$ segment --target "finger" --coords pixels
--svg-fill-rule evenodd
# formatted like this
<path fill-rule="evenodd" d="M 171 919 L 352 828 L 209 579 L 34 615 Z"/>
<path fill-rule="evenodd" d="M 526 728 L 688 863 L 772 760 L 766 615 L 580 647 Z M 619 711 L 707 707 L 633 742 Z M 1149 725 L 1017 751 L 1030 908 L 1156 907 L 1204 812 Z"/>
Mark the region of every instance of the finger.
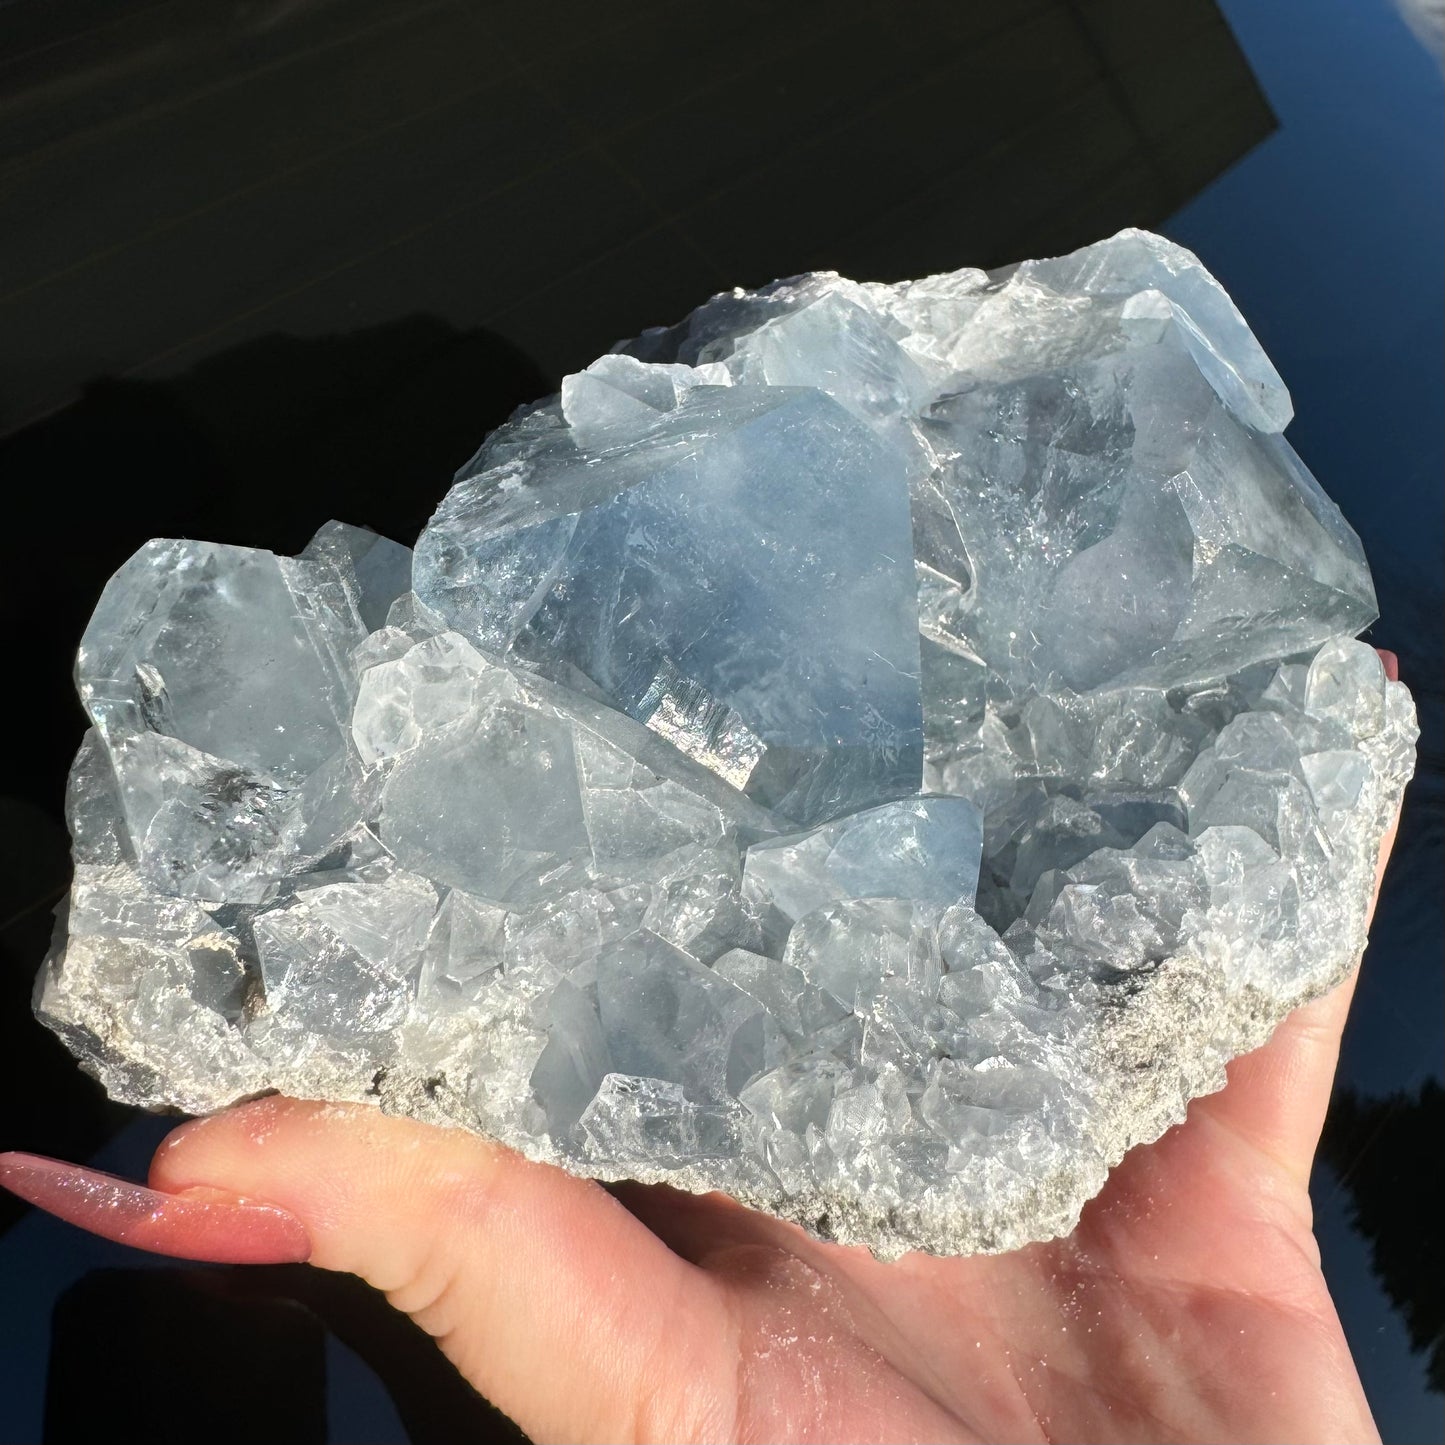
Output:
<path fill-rule="evenodd" d="M 1263 1047 L 1233 1060 L 1227 1067 L 1228 1084 L 1223 1092 L 1199 1102 L 1198 1113 L 1273 1160 L 1288 1178 L 1302 1185 L 1308 1182 L 1337 1067 L 1341 1036 L 1357 977 L 1357 969 L 1333 991 L 1288 1015 Z"/>
<path fill-rule="evenodd" d="M 789 1253 L 809 1249 L 814 1242 L 795 1225 L 747 1207 L 721 1192 L 696 1195 L 664 1185 L 642 1185 L 629 1182 L 610 1186 L 610 1192 L 652 1233 L 662 1240 L 672 1252 L 693 1263 L 708 1269 L 716 1258 L 742 1246 L 760 1245 Z"/>
<path fill-rule="evenodd" d="M 178 1194 L 165 1194 L 103 1172 L 32 1154 L 0 1153 L 0 1185 L 30 1203 L 106 1239 L 167 1256 L 229 1264 L 306 1262 L 311 1252 L 304 1225 L 285 1211 L 220 1191 L 198 1188 Z"/>
<path fill-rule="evenodd" d="M 728 1433 L 735 1396 L 737 1358 L 732 1326 L 721 1294 L 705 1275 L 674 1255 L 598 1185 L 523 1159 L 468 1132 L 438 1129 L 382 1115 L 373 1109 L 270 1098 L 179 1128 L 162 1145 L 152 1164 L 150 1185 L 169 1194 L 205 1185 L 267 1202 L 299 1218 L 310 1237 L 312 1264 L 361 1275 L 434 1336 L 465 1377 L 537 1439 L 706 1438 Z"/>

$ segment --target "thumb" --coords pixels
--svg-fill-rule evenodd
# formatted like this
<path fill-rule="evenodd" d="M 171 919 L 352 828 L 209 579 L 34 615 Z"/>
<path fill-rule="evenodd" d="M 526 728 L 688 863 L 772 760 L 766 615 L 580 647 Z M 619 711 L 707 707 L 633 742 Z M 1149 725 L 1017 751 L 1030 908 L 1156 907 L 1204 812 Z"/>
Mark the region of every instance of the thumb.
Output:
<path fill-rule="evenodd" d="M 737 1343 L 724 1297 L 704 1274 L 672 1253 L 599 1185 L 529 1161 L 474 1135 L 385 1116 L 369 1106 L 313 1103 L 273 1097 L 182 1126 L 168 1137 L 151 1162 L 150 1185 L 166 1193 L 203 1188 L 225 1190 L 285 1209 L 301 1221 L 310 1237 L 312 1264 L 360 1275 L 434 1337 L 463 1375 L 535 1439 L 693 1439 L 727 1435 L 735 1402 Z"/>

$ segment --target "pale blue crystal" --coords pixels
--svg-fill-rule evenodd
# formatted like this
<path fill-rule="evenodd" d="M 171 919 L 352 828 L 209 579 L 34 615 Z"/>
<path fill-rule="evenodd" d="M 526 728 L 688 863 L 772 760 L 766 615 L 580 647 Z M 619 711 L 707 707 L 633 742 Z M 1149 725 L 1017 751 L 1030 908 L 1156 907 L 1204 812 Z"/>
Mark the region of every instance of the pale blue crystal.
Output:
<path fill-rule="evenodd" d="M 1153 291 L 1169 301 L 1168 313 L 1197 367 L 1225 404 L 1246 425 L 1259 432 L 1282 432 L 1294 411 L 1286 387 L 1232 301 L 1193 254 L 1149 232 L 1127 230 L 1112 238 L 1063 257 L 1022 263 L 1013 274 L 1021 281 L 1032 281 L 1062 295 L 1081 294 L 1111 299 L 1135 298 Z"/>
<path fill-rule="evenodd" d="M 908 495 L 896 462 L 870 431 L 818 392 L 791 387 L 699 387 L 641 431 L 622 430 L 610 447 L 589 456 L 555 414 L 535 413 L 489 442 L 449 495 L 419 543 L 415 567 L 417 593 L 457 627 L 488 647 L 515 649 L 544 668 L 560 662 L 578 670 L 625 712 L 647 711 L 660 673 L 686 679 L 733 713 L 767 749 L 745 782 L 750 796 L 805 824 L 918 789 L 923 765 L 917 627 Z"/>
<path fill-rule="evenodd" d="M 287 1027 L 344 1041 L 394 1029 L 406 1016 L 438 898 L 436 887 L 426 878 L 385 869 L 368 876 L 320 877 L 278 906 L 260 911 L 250 923 L 269 1009 L 285 1018 Z"/>
<path fill-rule="evenodd" d="M 149 542 L 107 585 L 82 643 L 76 676 L 91 722 L 67 790 L 77 872 L 35 1007 L 120 1099 L 200 1113 L 267 1091 L 352 1100 L 478 1131 L 580 1173 L 715 1190 L 877 1252 L 999 1250 L 1067 1231 L 1124 1151 L 1164 1130 L 1285 1012 L 1340 980 L 1360 954 L 1377 847 L 1411 766 L 1409 697 L 1356 634 L 1375 614 L 1360 542 L 1281 435 L 1290 398 L 1241 316 L 1193 254 L 1134 230 L 1066 257 L 885 285 L 819 273 L 715 297 L 678 325 L 621 344 L 485 439 L 411 552 L 366 530 L 328 522 L 297 558 L 195 541 Z"/>
<path fill-rule="evenodd" d="M 578 1123 L 585 1154 L 613 1167 L 620 1164 L 646 1170 L 662 1162 L 678 1169 L 694 1166 L 700 1161 L 715 1160 L 727 1167 L 737 1156 L 742 1144 L 744 1112 L 737 1104 L 701 1104 L 689 1098 L 680 1084 L 611 1072 L 604 1077 Z"/>
<path fill-rule="evenodd" d="M 843 898 L 899 898 L 946 905 L 974 899 L 982 844 L 982 822 L 978 809 L 965 798 L 920 796 L 861 811 L 803 833 L 789 834 L 754 844 L 746 854 L 743 879 L 744 895 L 759 912 L 775 909 L 786 927 L 825 904 Z"/>
<path fill-rule="evenodd" d="M 596 966 L 600 1019 L 612 1071 L 678 1083 L 698 1102 L 731 1097 L 764 1068 L 770 1052 L 777 1052 L 776 1027 L 758 1001 L 682 951 L 645 931 L 599 955 Z"/>
<path fill-rule="evenodd" d="M 1316 648 L 1329 637 L 1366 626 L 1375 613 L 1374 594 L 1358 541 L 1282 439 L 1261 436 L 1241 425 L 1200 377 L 1190 357 L 1164 340 L 1077 362 L 1067 369 L 970 387 L 933 406 L 927 429 L 936 447 L 951 455 L 939 485 L 963 535 L 980 539 L 970 550 L 969 604 L 937 623 L 941 630 L 988 665 L 998 690 L 1018 696 L 1032 689 L 1088 691 L 1134 684 L 1179 688 L 1226 675 L 1271 656 Z"/>

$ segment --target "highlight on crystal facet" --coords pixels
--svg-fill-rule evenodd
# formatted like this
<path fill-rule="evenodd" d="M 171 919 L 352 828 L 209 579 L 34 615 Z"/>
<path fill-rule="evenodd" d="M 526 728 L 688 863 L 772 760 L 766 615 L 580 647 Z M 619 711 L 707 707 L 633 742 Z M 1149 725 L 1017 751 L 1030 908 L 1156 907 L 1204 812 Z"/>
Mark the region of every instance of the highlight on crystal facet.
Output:
<path fill-rule="evenodd" d="M 117 1099 L 202 1113 L 265 1090 L 353 1101 L 473 1129 L 575 1173 L 715 1190 L 879 1254 L 1000 1250 L 1067 1231 L 1125 1150 L 1162 1132 L 1292 1008 L 1336 983 L 1359 958 L 1377 847 L 1413 764 L 1413 707 L 1359 635 L 1376 613 L 1360 542 L 1284 437 L 1289 394 L 1232 302 L 1194 256 L 1157 236 L 1129 230 L 1067 257 L 886 285 L 817 274 L 715 297 L 679 324 L 622 344 L 484 439 L 411 551 L 360 529 L 330 522 L 297 558 L 209 542 L 153 540 L 110 580 L 80 646 L 76 679 L 92 724 L 71 773 L 74 885 L 36 991 L 36 1009 Z"/>

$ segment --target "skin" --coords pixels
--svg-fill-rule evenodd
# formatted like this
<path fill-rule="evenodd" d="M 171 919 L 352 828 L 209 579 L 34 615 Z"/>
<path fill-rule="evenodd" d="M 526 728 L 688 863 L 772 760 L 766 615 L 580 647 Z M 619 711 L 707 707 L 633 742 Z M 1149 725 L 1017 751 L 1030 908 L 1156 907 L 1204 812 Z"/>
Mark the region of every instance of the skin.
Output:
<path fill-rule="evenodd" d="M 716 1195 L 696 1198 L 658 1187 L 611 1192 L 462 1133 L 381 1116 L 370 1108 L 270 1098 L 176 1129 L 152 1161 L 151 1187 L 197 1200 L 236 1194 L 292 1212 L 309 1233 L 313 1265 L 360 1274 L 429 1332 L 461 1373 L 538 1440 L 792 1441 L 1161 1440 L 1373 1441 L 1379 1439 L 1321 1270 L 1307 1188 L 1354 984 L 1353 979 L 1288 1018 L 1264 1047 L 1231 1063 L 1224 1091 L 1192 1102 L 1185 1122 L 1123 1160 L 1069 1237 L 1004 1255 L 946 1259 L 915 1255 L 884 1265 L 862 1250 L 828 1245 Z"/>

